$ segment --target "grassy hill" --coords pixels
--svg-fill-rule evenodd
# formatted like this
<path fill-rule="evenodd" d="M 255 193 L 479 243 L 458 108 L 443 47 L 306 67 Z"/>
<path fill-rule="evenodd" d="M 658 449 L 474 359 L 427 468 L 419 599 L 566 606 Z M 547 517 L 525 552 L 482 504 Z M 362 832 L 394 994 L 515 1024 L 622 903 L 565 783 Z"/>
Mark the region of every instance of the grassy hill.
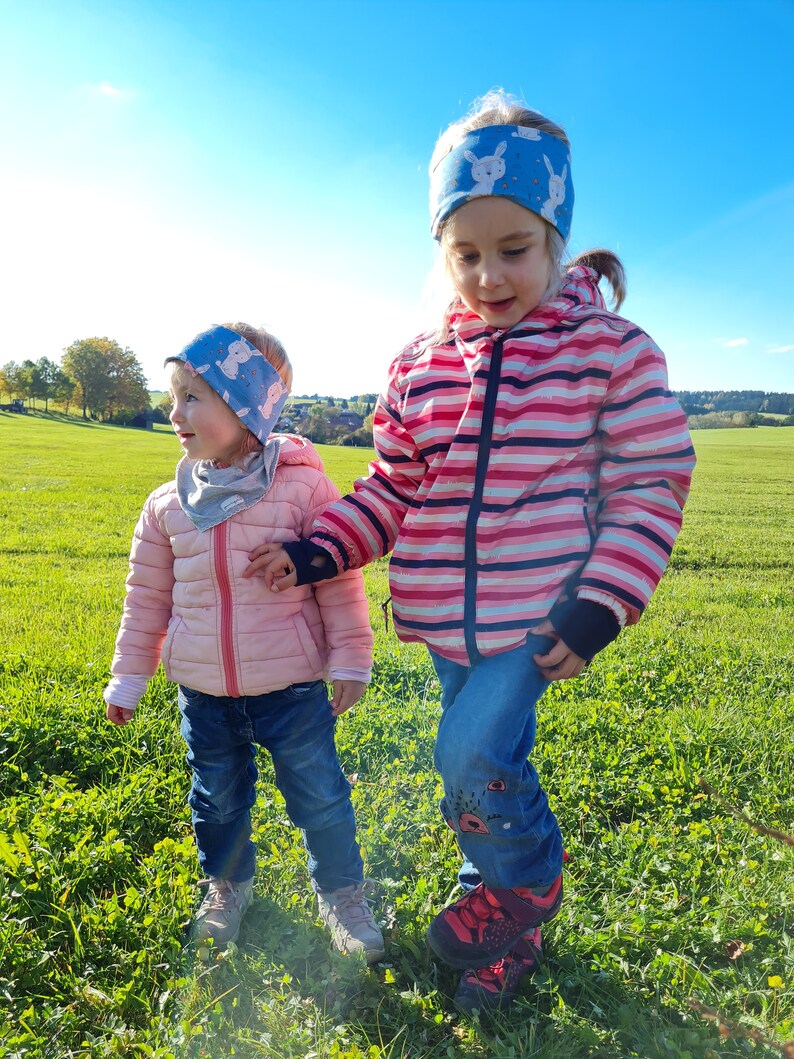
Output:
<path fill-rule="evenodd" d="M 0 466 L 2 618 L 0 754 L 0 1057 L 103 1059 L 108 1056 L 360 1059 L 576 1059 L 777 1056 L 794 1031 L 794 850 L 770 831 L 794 832 L 794 637 L 790 618 L 794 607 L 794 430 L 704 431 L 696 436 L 699 464 L 686 521 L 670 570 L 641 623 L 623 633 L 578 680 L 553 685 L 540 705 L 536 764 L 558 815 L 570 855 L 562 913 L 544 932 L 547 959 L 508 1018 L 482 1022 L 458 1017 L 451 1001 L 456 975 L 433 959 L 423 939 L 428 922 L 452 892 L 458 859 L 453 837 L 437 813 L 438 784 L 431 758 L 440 691 L 423 648 L 399 644 L 380 612 L 388 593 L 384 560 L 365 571 L 376 643 L 374 678 L 363 703 L 339 721 L 337 743 L 353 794 L 375 907 L 388 935 L 387 960 L 370 970 L 331 953 L 308 885 L 300 834 L 290 826 L 265 755 L 255 819 L 259 858 L 256 901 L 235 947 L 206 963 L 182 945 L 199 878 L 185 801 L 189 784 L 172 685 L 157 676 L 131 725 L 121 730 L 106 723 L 102 699 L 121 605 L 131 531 L 147 493 L 172 474 L 179 447 L 167 428 L 151 432 L 35 416 L 0 415 L 0 443 L 10 456 Z M 364 471 L 371 451 L 321 447 L 327 468 L 343 491 Z M 725 800 L 706 794 L 701 778 Z"/>

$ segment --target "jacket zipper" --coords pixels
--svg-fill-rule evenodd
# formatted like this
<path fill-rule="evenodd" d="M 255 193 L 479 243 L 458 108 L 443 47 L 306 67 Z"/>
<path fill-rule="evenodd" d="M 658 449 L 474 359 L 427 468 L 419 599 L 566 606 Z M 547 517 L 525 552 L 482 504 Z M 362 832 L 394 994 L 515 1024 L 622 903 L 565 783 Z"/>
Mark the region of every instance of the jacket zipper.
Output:
<path fill-rule="evenodd" d="M 221 655 L 227 692 L 230 697 L 239 698 L 239 693 L 234 654 L 233 631 L 233 602 L 227 557 L 228 522 L 223 522 L 214 527 L 214 554 L 215 568 L 220 598 L 220 633 Z"/>
<path fill-rule="evenodd" d="M 477 528 L 489 459 L 498 390 L 500 378 L 504 338 L 500 337 L 494 341 L 484 402 L 481 432 L 478 444 L 474 487 L 472 501 L 467 518 L 465 533 L 464 617 L 464 637 L 470 665 L 476 665 L 481 659 L 476 637 L 477 586 L 478 569 L 477 552 Z"/>

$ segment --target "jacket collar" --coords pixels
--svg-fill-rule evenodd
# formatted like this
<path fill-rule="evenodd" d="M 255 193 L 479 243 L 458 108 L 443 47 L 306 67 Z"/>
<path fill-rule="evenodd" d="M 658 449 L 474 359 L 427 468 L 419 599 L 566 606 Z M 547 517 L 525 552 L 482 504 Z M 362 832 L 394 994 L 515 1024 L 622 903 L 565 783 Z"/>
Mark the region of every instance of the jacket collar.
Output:
<path fill-rule="evenodd" d="M 581 307 L 606 308 L 604 300 L 598 285 L 598 273 L 586 266 L 577 266 L 566 272 L 561 288 L 551 300 L 542 303 L 529 314 L 506 331 L 502 331 L 485 323 L 479 316 L 461 304 L 450 316 L 450 337 L 459 339 L 466 343 L 483 339 L 490 341 L 497 337 L 519 331 L 543 331 L 557 324 L 574 310 Z"/>

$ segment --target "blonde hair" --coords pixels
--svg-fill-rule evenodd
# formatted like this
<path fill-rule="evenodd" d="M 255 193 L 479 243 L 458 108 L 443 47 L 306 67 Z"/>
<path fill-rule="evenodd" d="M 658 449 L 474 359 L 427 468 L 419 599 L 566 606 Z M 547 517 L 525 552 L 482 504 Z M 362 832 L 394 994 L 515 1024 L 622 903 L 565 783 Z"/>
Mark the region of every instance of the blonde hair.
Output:
<path fill-rule="evenodd" d="M 523 102 L 500 89 L 494 89 L 474 101 L 467 115 L 449 126 L 437 141 L 430 162 L 430 171 L 473 130 L 494 125 L 512 125 L 533 128 L 557 137 L 570 148 L 570 142 L 563 128 Z M 580 265 L 590 267 L 610 283 L 615 310 L 619 309 L 626 295 L 626 275 L 622 262 L 614 252 L 602 248 L 588 250 L 565 261 L 566 241 L 554 226 L 541 218 L 546 228 L 551 277 L 543 301 L 554 297 L 561 287 L 567 270 Z M 446 337 L 450 315 L 459 303 L 457 296 L 447 307 L 438 335 Z M 444 244 L 444 226 L 440 232 L 442 248 Z"/>
<path fill-rule="evenodd" d="M 246 323 L 238 321 L 222 325 L 245 339 L 258 350 L 278 373 L 287 388 L 291 393 L 293 378 L 293 369 L 288 356 L 281 342 L 263 327 L 256 328 Z M 257 452 L 264 447 L 251 431 L 246 428 L 238 452 L 233 455 L 232 463 L 249 454 Z"/>

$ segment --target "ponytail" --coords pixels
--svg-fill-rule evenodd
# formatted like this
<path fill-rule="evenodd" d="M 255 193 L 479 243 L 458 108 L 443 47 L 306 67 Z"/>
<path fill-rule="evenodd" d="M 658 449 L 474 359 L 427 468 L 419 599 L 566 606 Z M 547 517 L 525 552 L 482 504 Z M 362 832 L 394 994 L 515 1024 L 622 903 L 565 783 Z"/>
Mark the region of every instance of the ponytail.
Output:
<path fill-rule="evenodd" d="M 613 251 L 602 248 L 594 248 L 581 253 L 567 263 L 565 268 L 569 269 L 578 266 L 584 266 L 592 269 L 598 274 L 599 279 L 606 278 L 611 288 L 615 311 L 619 310 L 626 296 L 626 275 L 624 267 L 620 259 Z"/>

